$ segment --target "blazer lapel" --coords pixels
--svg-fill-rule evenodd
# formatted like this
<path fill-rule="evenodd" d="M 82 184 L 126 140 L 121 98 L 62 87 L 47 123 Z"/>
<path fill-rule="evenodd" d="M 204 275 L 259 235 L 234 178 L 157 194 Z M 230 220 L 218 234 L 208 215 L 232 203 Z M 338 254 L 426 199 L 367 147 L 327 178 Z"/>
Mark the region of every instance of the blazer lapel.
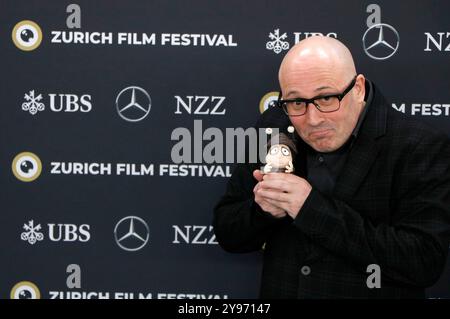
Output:
<path fill-rule="evenodd" d="M 333 193 L 340 198 L 350 198 L 357 191 L 359 186 L 365 177 L 376 158 L 379 150 L 375 140 L 367 138 L 363 138 L 363 136 L 359 136 L 358 140 L 353 146 L 349 154 L 346 162 L 337 180 Z"/>
<path fill-rule="evenodd" d="M 384 98 L 378 92 L 374 86 L 374 97 L 369 109 L 363 124 L 352 148 L 351 149 L 346 162 L 338 178 L 333 192 L 336 197 L 343 198 L 351 198 L 356 192 L 373 164 L 377 157 L 380 147 L 377 141 L 378 137 L 384 135 L 386 130 L 387 104 Z"/>

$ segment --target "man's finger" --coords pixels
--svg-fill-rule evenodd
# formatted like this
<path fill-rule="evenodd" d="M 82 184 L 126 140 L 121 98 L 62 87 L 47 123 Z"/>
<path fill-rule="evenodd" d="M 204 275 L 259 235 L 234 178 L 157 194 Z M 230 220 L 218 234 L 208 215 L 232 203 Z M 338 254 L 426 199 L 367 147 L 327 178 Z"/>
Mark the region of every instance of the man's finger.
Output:
<path fill-rule="evenodd" d="M 257 183 L 254 188 L 253 191 L 255 194 L 261 187 L 261 183 Z"/>
<path fill-rule="evenodd" d="M 259 189 L 258 191 L 258 195 L 266 199 L 274 200 L 278 202 L 289 202 L 290 198 L 290 195 L 282 192 L 277 191 L 273 191 L 265 189 Z"/>
<path fill-rule="evenodd" d="M 275 206 L 277 209 L 281 210 L 286 211 L 286 210 L 285 206 L 287 206 L 287 203 L 275 200 L 268 198 L 266 198 L 265 201 L 271 205 Z"/>
<path fill-rule="evenodd" d="M 292 188 L 291 184 L 285 180 L 283 179 L 277 179 L 275 180 L 265 180 L 260 183 L 259 184 L 261 189 L 266 189 L 264 190 L 270 189 L 277 190 L 283 192 L 291 192 Z"/>
<path fill-rule="evenodd" d="M 253 173 L 254 178 L 259 182 L 263 180 L 263 178 L 264 174 L 259 170 L 254 170 Z"/>

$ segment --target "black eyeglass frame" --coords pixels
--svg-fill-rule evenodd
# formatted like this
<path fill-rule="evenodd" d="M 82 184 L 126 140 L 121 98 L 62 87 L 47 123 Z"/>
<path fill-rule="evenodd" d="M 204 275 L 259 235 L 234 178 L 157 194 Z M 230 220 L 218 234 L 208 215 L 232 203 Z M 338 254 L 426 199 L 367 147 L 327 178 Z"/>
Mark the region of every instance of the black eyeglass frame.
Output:
<path fill-rule="evenodd" d="M 282 95 L 281 90 L 279 93 L 278 99 L 275 103 L 276 106 L 282 108 L 285 113 L 289 116 L 295 117 L 298 116 L 302 116 L 306 114 L 309 104 L 312 103 L 320 112 L 325 113 L 330 113 L 338 111 L 340 108 L 340 103 L 347 93 L 351 91 L 355 85 L 358 74 L 353 79 L 347 87 L 342 93 L 326 95 L 319 95 L 309 99 L 302 98 L 288 99 L 285 100 L 281 99 Z M 316 100 L 323 98 L 330 98 L 335 97 L 339 99 L 339 105 L 337 109 L 332 111 L 325 111 L 321 110 L 319 105 L 315 103 L 315 99 Z M 299 103 L 303 102 L 306 103 L 305 112 L 301 114 L 290 115 L 285 107 L 284 108 L 285 103 L 289 103 L 290 102 L 294 102 Z"/>

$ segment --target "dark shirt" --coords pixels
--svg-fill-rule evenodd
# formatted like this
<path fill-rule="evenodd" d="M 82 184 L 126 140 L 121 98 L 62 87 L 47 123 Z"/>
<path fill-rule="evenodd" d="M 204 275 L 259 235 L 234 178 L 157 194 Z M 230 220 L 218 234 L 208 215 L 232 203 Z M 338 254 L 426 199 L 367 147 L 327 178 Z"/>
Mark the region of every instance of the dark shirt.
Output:
<path fill-rule="evenodd" d="M 351 135 L 344 145 L 332 152 L 323 153 L 315 151 L 312 147 L 308 147 L 307 156 L 307 179 L 311 185 L 326 195 L 331 195 L 339 175 L 345 163 L 354 141 L 357 137 L 360 129 L 372 100 L 372 90 L 370 81 L 366 79 L 366 94 L 365 99 L 366 103 L 360 115 L 357 123 Z"/>

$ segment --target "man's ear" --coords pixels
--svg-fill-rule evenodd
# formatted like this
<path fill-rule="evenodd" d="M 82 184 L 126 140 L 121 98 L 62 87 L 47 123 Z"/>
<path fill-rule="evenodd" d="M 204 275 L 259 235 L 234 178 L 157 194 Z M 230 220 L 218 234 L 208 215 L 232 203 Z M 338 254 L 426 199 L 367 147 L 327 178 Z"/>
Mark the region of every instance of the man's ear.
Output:
<path fill-rule="evenodd" d="M 364 101 L 365 93 L 365 78 L 363 74 L 359 74 L 356 79 L 355 88 L 356 98 L 358 102 L 362 102 Z"/>

